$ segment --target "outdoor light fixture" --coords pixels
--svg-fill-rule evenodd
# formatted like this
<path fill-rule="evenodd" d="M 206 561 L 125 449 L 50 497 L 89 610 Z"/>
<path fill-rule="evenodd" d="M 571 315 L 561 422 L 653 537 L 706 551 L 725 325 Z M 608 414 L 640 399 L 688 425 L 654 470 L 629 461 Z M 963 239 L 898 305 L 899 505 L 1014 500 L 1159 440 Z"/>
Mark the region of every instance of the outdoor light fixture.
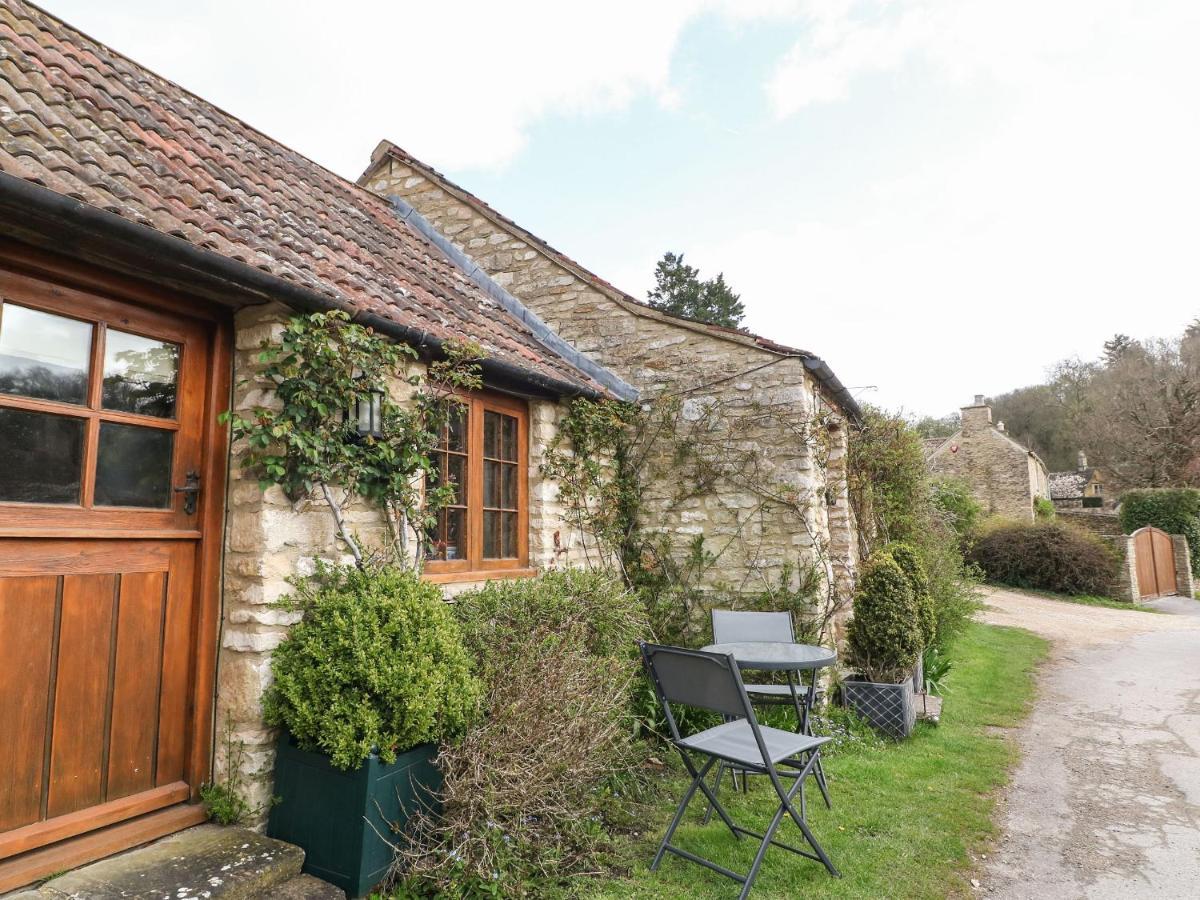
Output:
<path fill-rule="evenodd" d="M 368 437 L 378 440 L 383 438 L 382 403 L 384 391 L 376 387 L 364 386 L 363 390 L 356 391 L 353 407 L 344 413 L 344 422 L 353 423 L 355 436 L 360 440 Z M 361 383 L 363 376 L 358 376 L 357 380 Z"/>

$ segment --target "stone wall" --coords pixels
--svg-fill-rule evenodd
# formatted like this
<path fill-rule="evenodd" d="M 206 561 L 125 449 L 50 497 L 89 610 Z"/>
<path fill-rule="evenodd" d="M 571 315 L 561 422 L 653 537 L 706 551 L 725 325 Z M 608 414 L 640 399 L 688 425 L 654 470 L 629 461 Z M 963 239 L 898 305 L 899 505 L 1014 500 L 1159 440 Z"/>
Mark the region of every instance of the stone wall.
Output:
<path fill-rule="evenodd" d="M 643 526 L 668 536 L 676 553 L 681 555 L 698 536 L 718 559 L 702 575 L 702 586 L 715 591 L 756 593 L 775 582 L 786 567 L 799 563 L 825 565 L 844 588 L 852 581 L 857 544 L 844 481 L 846 429 L 832 421 L 837 417 L 798 357 L 767 349 L 748 336 L 690 323 L 637 305 L 500 217 L 466 201 L 433 176 L 389 156 L 381 156 L 362 181 L 378 194 L 401 197 L 568 342 L 637 387 L 647 404 L 675 400 L 683 405 L 676 438 L 689 443 L 694 429 L 709 430 L 701 442 L 715 448 L 726 447 L 725 460 L 753 458 L 753 471 L 723 473 L 698 494 L 688 496 L 685 473 L 666 455 L 643 495 Z M 781 495 L 768 501 L 763 494 Z"/>
<path fill-rule="evenodd" d="M 1123 532 L 1116 512 L 1110 510 L 1100 509 L 1070 508 L 1058 508 L 1055 513 L 1060 520 L 1093 533 L 1102 537 L 1110 538 L 1122 536 Z"/>
<path fill-rule="evenodd" d="M 1178 594 L 1187 597 L 1195 597 L 1195 587 L 1191 565 L 1190 549 L 1185 536 L 1181 535 L 1171 535 L 1174 554 L 1176 589 Z"/>
<path fill-rule="evenodd" d="M 1141 599 L 1140 589 L 1138 585 L 1136 559 L 1134 543 L 1133 538 L 1119 533 L 1115 535 L 1101 535 L 1101 537 L 1112 545 L 1118 553 L 1120 561 L 1114 592 L 1116 598 L 1130 602 L 1135 603 Z"/>
<path fill-rule="evenodd" d="M 270 681 L 270 657 L 297 617 L 271 605 L 289 590 L 288 577 L 312 573 L 316 559 L 350 561 L 336 543 L 336 530 L 327 507 L 322 502 L 292 504 L 277 486 L 262 491 L 256 478 L 239 468 L 240 447 L 233 447 L 227 502 L 222 628 L 217 677 L 217 752 L 215 762 L 218 775 L 225 770 L 221 737 L 228 722 L 234 738 L 246 746 L 245 774 L 251 804 L 262 805 L 271 795 L 275 734 L 262 720 L 262 695 Z M 580 562 L 586 535 L 574 534 L 564 518 L 556 483 L 540 475 L 539 466 L 547 443 L 552 440 L 566 407 L 556 402 L 530 401 L 529 505 L 529 565 L 543 567 Z M 255 380 L 262 340 L 277 338 L 291 312 L 274 305 L 245 309 L 237 315 L 233 407 L 245 411 L 273 402 L 267 385 Z M 358 504 L 346 512 L 349 523 L 370 543 L 383 543 L 384 523 L 374 510 Z M 563 545 L 574 549 L 564 557 L 555 553 L 554 532 L 561 532 Z M 447 597 L 475 585 L 467 581 L 443 586 Z M 412 388 L 399 381 L 393 388 L 399 398 Z"/>
<path fill-rule="evenodd" d="M 1047 497 L 1049 492 L 1045 467 L 1038 458 L 992 423 L 991 409 L 978 398 L 976 404 L 962 409 L 962 430 L 940 445 L 929 457 L 929 467 L 934 474 L 958 478 L 967 483 L 983 507 L 984 513 L 1022 521 L 1032 521 L 1034 514 L 1033 502 L 1035 497 Z"/>

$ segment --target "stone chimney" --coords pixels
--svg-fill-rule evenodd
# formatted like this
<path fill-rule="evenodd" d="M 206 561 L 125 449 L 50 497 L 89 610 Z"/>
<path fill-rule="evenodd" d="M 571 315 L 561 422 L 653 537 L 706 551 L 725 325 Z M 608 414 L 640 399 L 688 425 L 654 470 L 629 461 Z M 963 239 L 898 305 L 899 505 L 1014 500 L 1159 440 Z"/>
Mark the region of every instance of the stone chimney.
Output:
<path fill-rule="evenodd" d="M 961 408 L 962 429 L 964 434 L 980 432 L 992 425 L 992 411 L 990 406 L 985 403 L 983 395 L 975 395 L 974 404 Z"/>
<path fill-rule="evenodd" d="M 998 421 L 996 425 L 997 430 L 1001 432 L 1005 432 L 1005 423 L 1002 421 Z"/>
<path fill-rule="evenodd" d="M 1085 453 L 1082 449 L 1077 452 L 1077 469 L 1081 471 L 1088 469 L 1088 461 Z"/>

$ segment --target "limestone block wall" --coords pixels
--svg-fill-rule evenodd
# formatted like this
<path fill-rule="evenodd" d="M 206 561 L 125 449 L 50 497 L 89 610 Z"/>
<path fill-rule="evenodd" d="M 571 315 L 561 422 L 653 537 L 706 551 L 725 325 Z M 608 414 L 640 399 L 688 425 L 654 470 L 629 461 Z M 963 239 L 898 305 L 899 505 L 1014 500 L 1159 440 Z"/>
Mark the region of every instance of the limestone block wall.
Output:
<path fill-rule="evenodd" d="M 1067 508 L 1058 508 L 1055 513 L 1061 521 L 1071 524 L 1105 538 L 1119 537 L 1123 535 L 1118 516 L 1114 511 L 1101 509 Z"/>
<path fill-rule="evenodd" d="M 1033 500 L 1035 496 L 1048 496 L 1044 466 L 1029 452 L 990 424 L 971 429 L 964 415 L 964 428 L 935 451 L 929 459 L 930 470 L 935 474 L 959 478 L 971 486 L 973 493 L 983 506 L 985 514 L 1027 521 L 1033 518 Z"/>
<path fill-rule="evenodd" d="M 762 470 L 717 479 L 700 495 L 680 499 L 680 471 L 666 460 L 643 498 L 643 526 L 668 533 L 680 551 L 698 535 L 719 559 L 703 576 L 704 585 L 715 590 L 758 592 L 796 561 L 829 565 L 847 585 L 854 574 L 856 540 L 844 483 L 845 428 L 831 439 L 810 433 L 807 426 L 830 413 L 829 406 L 798 357 L 772 352 L 745 335 L 722 334 L 622 301 L 571 262 L 547 249 L 495 214 L 486 215 L 419 169 L 384 155 L 362 180 L 378 194 L 401 197 L 443 234 L 452 240 L 497 282 L 528 306 L 564 339 L 638 388 L 647 402 L 672 397 L 683 403 L 680 433 L 706 417 L 705 410 L 719 409 L 716 440 L 727 440 L 732 456 L 754 450 Z M 767 503 L 748 483 L 782 489 L 789 502 Z"/>
<path fill-rule="evenodd" d="M 245 775 L 250 803 L 261 806 L 271 796 L 275 733 L 262 722 L 262 695 L 270 681 L 270 657 L 297 618 L 271 605 L 289 591 L 288 577 L 312 573 L 317 559 L 350 561 L 338 546 L 332 517 L 323 503 L 293 503 L 275 486 L 263 492 L 256 478 L 239 467 L 240 447 L 233 446 L 227 501 L 222 630 L 218 661 L 216 770 L 219 777 L 226 767 L 220 738 L 228 722 L 234 738 L 246 746 Z M 558 485 L 540 475 L 539 466 L 547 444 L 552 440 L 566 407 L 555 401 L 530 401 L 529 548 L 531 565 L 541 567 L 580 563 L 586 535 L 573 535 L 558 499 Z M 237 315 L 233 407 L 244 411 L 273 402 L 267 385 L 256 379 L 261 342 L 278 338 L 291 312 L 280 306 L 271 305 L 244 310 Z M 385 525 L 375 511 L 359 504 L 348 511 L 347 519 L 368 543 L 383 543 Z M 561 532 L 563 545 L 575 548 L 565 556 L 554 553 L 554 532 Z M 447 597 L 475 585 L 469 582 L 443 586 Z M 398 395 L 410 388 L 401 381 L 394 387 Z"/>
<path fill-rule="evenodd" d="M 1115 595 L 1120 599 L 1135 603 L 1141 599 L 1140 589 L 1138 585 L 1135 548 L 1133 538 L 1119 533 L 1115 535 L 1100 535 L 1112 544 L 1120 556 L 1120 565 L 1115 585 Z"/>

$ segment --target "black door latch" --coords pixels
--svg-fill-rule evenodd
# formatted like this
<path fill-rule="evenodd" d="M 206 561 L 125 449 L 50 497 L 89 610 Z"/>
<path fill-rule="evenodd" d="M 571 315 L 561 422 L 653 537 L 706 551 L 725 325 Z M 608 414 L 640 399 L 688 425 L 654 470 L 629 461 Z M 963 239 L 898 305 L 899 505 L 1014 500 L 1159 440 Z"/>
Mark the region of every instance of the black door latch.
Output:
<path fill-rule="evenodd" d="M 197 499 L 200 488 L 200 476 L 197 471 L 192 470 L 186 473 L 184 486 L 174 486 L 174 491 L 185 495 L 183 510 L 186 515 L 194 515 L 197 507 Z"/>

